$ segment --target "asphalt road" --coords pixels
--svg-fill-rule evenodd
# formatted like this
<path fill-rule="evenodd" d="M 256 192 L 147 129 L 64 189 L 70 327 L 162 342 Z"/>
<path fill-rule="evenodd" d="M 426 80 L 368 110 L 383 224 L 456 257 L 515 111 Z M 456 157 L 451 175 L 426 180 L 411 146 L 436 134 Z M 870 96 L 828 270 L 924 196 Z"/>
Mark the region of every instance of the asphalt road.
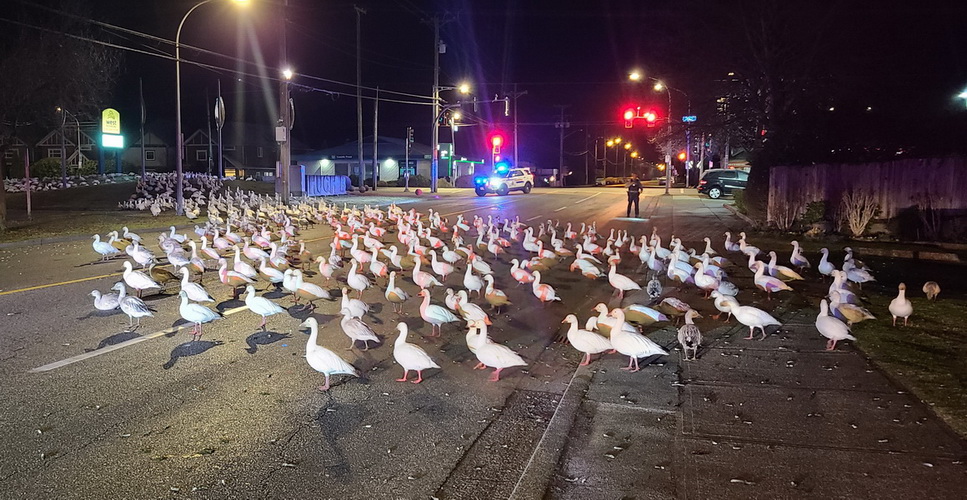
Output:
<path fill-rule="evenodd" d="M 466 348 L 463 328 L 446 326 L 441 339 L 420 338 L 431 330 L 420 318 L 416 298 L 406 304 L 402 318 L 394 313 L 375 288 L 363 293 L 375 312 L 366 319 L 385 342 L 367 351 L 343 351 L 349 344 L 338 323 L 338 302 L 320 302 L 313 314 L 321 323 L 319 343 L 339 352 L 365 375 L 362 379 L 337 377 L 327 393 L 315 390 L 324 380 L 303 359 L 307 333 L 297 328 L 308 313 L 292 307 L 286 317 L 270 317 L 267 332 L 257 330 L 258 320 L 210 272 L 203 281 L 227 317 L 205 326 L 203 338 L 193 342 L 178 314 L 177 288 L 145 298 L 158 312 L 134 333 L 125 331 L 126 316 L 94 312 L 90 290 L 107 291 L 119 277 L 121 260 L 98 263 L 88 240 L 0 250 L 0 372 L 4 378 L 0 428 L 0 480 L 3 498 L 530 498 L 704 497 L 719 490 L 684 485 L 689 470 L 681 458 L 683 426 L 698 424 L 681 416 L 682 401 L 709 387 L 682 389 L 682 378 L 715 377 L 706 372 L 682 372 L 676 351 L 634 375 L 618 371 L 628 360 L 613 354 L 574 374 L 581 355 L 552 339 L 562 331 L 561 318 L 572 312 L 584 320 L 599 300 L 617 305 L 607 281 L 591 282 L 559 265 L 545 276 L 563 297 L 563 302 L 542 307 L 528 289 L 515 287 L 508 273 L 510 255 L 494 265 L 498 284 L 515 304 L 494 319 L 491 337 L 518 351 L 529 363 L 525 369 L 507 369 L 498 383 L 487 382 L 488 373 L 472 369 L 477 360 Z M 738 223 L 717 202 L 681 192 L 672 197 L 659 196 L 664 190 L 646 190 L 642 199 L 642 219 L 624 219 L 624 192 L 614 188 L 537 189 L 531 194 L 480 198 L 454 190 L 438 197 L 349 197 L 348 203 L 398 202 L 421 211 L 431 208 L 454 221 L 456 214 L 519 218 L 534 226 L 547 219 L 578 223 L 596 221 L 602 233 L 613 227 L 642 235 L 656 227 L 666 242 L 672 233 L 693 245 Z M 402 372 L 391 356 L 396 323 L 402 320 L 442 369 L 426 371 L 422 385 L 395 382 Z M 943 473 L 962 480 L 964 467 L 951 463 L 964 454 L 961 441 L 947 436 Z M 315 228 L 302 233 L 312 251 L 322 253 L 332 234 L 328 229 Z M 808 303 L 778 302 L 772 306 L 801 326 L 811 322 L 798 311 Z M 702 329 L 723 334 L 726 345 L 744 332 L 709 322 Z M 649 332 L 657 342 L 673 347 L 673 327 Z M 637 260 L 626 258 L 620 271 L 637 278 Z M 446 286 L 461 288 L 462 274 L 449 277 Z M 749 497 L 749 491 L 725 491 L 724 497 Z M 402 286 L 415 294 L 417 288 L 407 278 Z M 443 291 L 436 289 L 433 301 L 442 304 Z M 290 298 L 269 293 L 287 307 Z M 741 475 L 740 488 L 756 481 Z"/>

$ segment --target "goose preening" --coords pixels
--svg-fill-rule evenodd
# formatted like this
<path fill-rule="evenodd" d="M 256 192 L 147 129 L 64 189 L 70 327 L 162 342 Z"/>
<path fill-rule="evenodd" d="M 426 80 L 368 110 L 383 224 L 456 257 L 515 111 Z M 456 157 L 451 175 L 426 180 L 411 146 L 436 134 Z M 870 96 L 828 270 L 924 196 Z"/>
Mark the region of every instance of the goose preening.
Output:
<path fill-rule="evenodd" d="M 702 317 L 696 310 L 689 310 L 685 316 L 685 324 L 679 328 L 677 336 L 678 341 L 682 348 L 682 359 L 686 361 L 697 359 L 697 352 L 701 344 L 702 336 L 700 329 L 693 323 L 693 319 Z"/>
<path fill-rule="evenodd" d="M 318 332 L 318 324 L 317 319 L 313 317 L 309 317 L 299 326 L 303 328 L 309 328 L 310 333 L 306 346 L 306 359 L 311 368 L 325 375 L 325 384 L 317 389 L 324 392 L 330 388 L 330 377 L 333 375 L 346 375 L 356 377 L 360 376 L 355 368 L 332 351 L 317 344 Z"/>
<path fill-rule="evenodd" d="M 614 349 L 609 339 L 588 330 L 579 328 L 577 317 L 573 314 L 569 314 L 561 322 L 570 324 L 567 334 L 567 339 L 574 348 L 585 355 L 579 366 L 586 366 L 590 363 L 592 354 L 596 354 Z"/>
<path fill-rule="evenodd" d="M 623 309 L 616 308 L 611 311 L 611 316 L 616 321 L 610 332 L 611 343 L 615 350 L 622 354 L 629 356 L 629 365 L 621 369 L 632 372 L 639 371 L 638 359 L 659 355 L 667 355 L 667 352 L 647 337 L 638 333 L 629 331 L 624 328 L 625 323 L 625 315 Z"/>
<path fill-rule="evenodd" d="M 202 336 L 202 324 L 216 320 L 222 317 L 222 314 L 212 310 L 203 305 L 189 302 L 188 295 L 184 290 L 178 293 L 181 300 L 179 311 L 182 318 L 194 324 L 192 335 L 196 340 Z"/>
<path fill-rule="evenodd" d="M 436 368 L 440 368 L 422 348 L 406 341 L 408 330 L 407 323 L 401 322 L 397 326 L 399 335 L 394 345 L 394 349 L 393 354 L 396 361 L 404 370 L 402 378 L 396 379 L 396 381 L 403 382 L 407 381 L 409 371 L 416 371 L 418 375 L 417 379 L 410 381 L 415 384 L 422 382 L 422 371 L 427 369 Z"/>
<path fill-rule="evenodd" d="M 527 364 L 518 354 L 509 348 L 501 344 L 494 343 L 489 339 L 486 324 L 481 321 L 472 325 L 479 331 L 473 341 L 475 348 L 474 353 L 479 362 L 478 366 L 495 368 L 495 370 L 489 379 L 492 382 L 498 382 L 501 371 L 504 369 L 516 366 L 526 366 Z"/>
<path fill-rule="evenodd" d="M 923 286 L 923 291 L 926 295 L 928 300 L 934 300 L 939 294 L 941 290 L 939 284 L 934 281 L 927 281 Z"/>
<path fill-rule="evenodd" d="M 892 300 L 889 305 L 889 311 L 893 318 L 893 324 L 895 327 L 897 318 L 903 318 L 905 327 L 908 323 L 908 318 L 913 314 L 913 307 L 911 301 L 905 297 L 906 290 L 906 286 L 903 282 L 898 285 L 898 296 Z"/>
<path fill-rule="evenodd" d="M 137 329 L 140 325 L 140 318 L 153 316 L 152 312 L 144 302 L 138 297 L 127 295 L 125 286 L 123 282 L 117 282 L 112 289 L 118 291 L 118 298 L 119 306 L 124 313 L 129 316 L 129 328 L 133 326 Z M 137 318 L 137 325 L 134 326 L 134 318 Z"/>
<path fill-rule="evenodd" d="M 259 328 L 266 330 L 266 320 L 268 316 L 286 312 L 286 310 L 280 306 L 265 297 L 257 296 L 254 285 L 247 285 L 244 302 L 250 311 L 261 316 L 262 318 Z"/>
<path fill-rule="evenodd" d="M 829 315 L 827 302 L 824 298 L 820 304 L 820 312 L 816 319 L 815 325 L 820 334 L 829 339 L 827 343 L 826 350 L 834 350 L 835 346 L 838 341 L 847 339 L 855 341 L 857 339 L 850 334 L 850 327 L 838 319 Z"/>
<path fill-rule="evenodd" d="M 719 313 L 711 317 L 717 320 L 723 313 L 729 314 L 725 320 L 727 323 L 732 316 L 732 308 L 740 306 L 734 296 L 724 294 L 718 291 L 714 291 L 710 294 L 714 301 L 714 306 L 719 312 Z"/>
<path fill-rule="evenodd" d="M 871 319 L 876 319 L 869 310 L 859 305 L 841 302 L 841 293 L 837 290 L 832 290 L 829 294 L 830 301 L 829 308 L 831 315 L 838 319 L 846 321 L 847 325 L 851 326 L 852 324 Z"/>

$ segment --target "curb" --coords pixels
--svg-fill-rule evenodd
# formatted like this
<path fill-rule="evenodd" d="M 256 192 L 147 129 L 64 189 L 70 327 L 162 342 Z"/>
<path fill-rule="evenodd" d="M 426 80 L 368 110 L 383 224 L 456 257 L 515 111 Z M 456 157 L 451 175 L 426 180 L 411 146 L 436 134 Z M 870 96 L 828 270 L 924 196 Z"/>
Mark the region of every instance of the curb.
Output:
<path fill-rule="evenodd" d="M 556 470 L 561 454 L 565 449 L 576 414 L 590 385 L 592 374 L 587 367 L 578 367 L 566 389 L 556 410 L 509 497 L 512 500 L 539 500 L 543 498 Z"/>
<path fill-rule="evenodd" d="M 0 243 L 0 249 L 19 248 L 35 245 L 41 245 L 46 244 L 90 240 L 92 235 L 72 235 L 68 236 L 63 236 L 16 241 L 12 242 Z M 136 231 L 147 232 L 166 232 L 170 229 L 170 225 L 162 228 L 140 228 Z M 186 225 L 176 225 L 175 228 L 179 230 L 186 229 L 193 229 L 195 224 L 188 224 Z"/>

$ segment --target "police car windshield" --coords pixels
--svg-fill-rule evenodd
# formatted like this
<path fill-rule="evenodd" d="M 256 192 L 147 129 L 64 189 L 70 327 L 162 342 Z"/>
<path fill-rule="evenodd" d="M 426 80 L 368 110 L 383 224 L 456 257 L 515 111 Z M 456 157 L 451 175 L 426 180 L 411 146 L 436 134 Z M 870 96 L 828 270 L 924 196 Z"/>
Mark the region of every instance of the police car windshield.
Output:
<path fill-rule="evenodd" d="M 508 177 L 512 174 L 510 170 L 505 170 L 503 171 L 497 171 L 492 175 L 495 177 L 500 177 L 505 178 L 503 177 Z"/>

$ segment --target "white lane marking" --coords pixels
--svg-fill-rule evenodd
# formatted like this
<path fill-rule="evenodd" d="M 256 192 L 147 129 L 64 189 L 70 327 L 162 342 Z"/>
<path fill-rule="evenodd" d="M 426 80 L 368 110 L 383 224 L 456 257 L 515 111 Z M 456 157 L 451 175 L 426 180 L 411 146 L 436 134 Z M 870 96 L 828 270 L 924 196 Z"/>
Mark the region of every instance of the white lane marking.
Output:
<path fill-rule="evenodd" d="M 583 202 L 600 195 L 604 193 L 603 192 L 599 192 L 595 194 L 575 202 L 575 204 L 578 204 Z"/>
<path fill-rule="evenodd" d="M 533 220 L 536 219 L 543 217 L 543 215 L 538 215 L 533 217 L 532 217 L 525 220 L 525 222 L 528 222 Z"/>
<path fill-rule="evenodd" d="M 183 329 L 194 326 L 190 324 L 182 326 L 173 327 L 159 331 L 116 344 L 51 363 L 29 370 L 28 373 L 37 373 L 49 371 L 59 368 L 84 360 L 137 344 L 147 340 L 153 339 L 164 335 L 176 333 Z M 223 311 L 222 315 L 227 316 L 248 309 L 247 305 Z"/>
<path fill-rule="evenodd" d="M 554 212 L 558 212 L 563 210 L 569 207 L 561 207 L 559 208 L 554 210 Z"/>

